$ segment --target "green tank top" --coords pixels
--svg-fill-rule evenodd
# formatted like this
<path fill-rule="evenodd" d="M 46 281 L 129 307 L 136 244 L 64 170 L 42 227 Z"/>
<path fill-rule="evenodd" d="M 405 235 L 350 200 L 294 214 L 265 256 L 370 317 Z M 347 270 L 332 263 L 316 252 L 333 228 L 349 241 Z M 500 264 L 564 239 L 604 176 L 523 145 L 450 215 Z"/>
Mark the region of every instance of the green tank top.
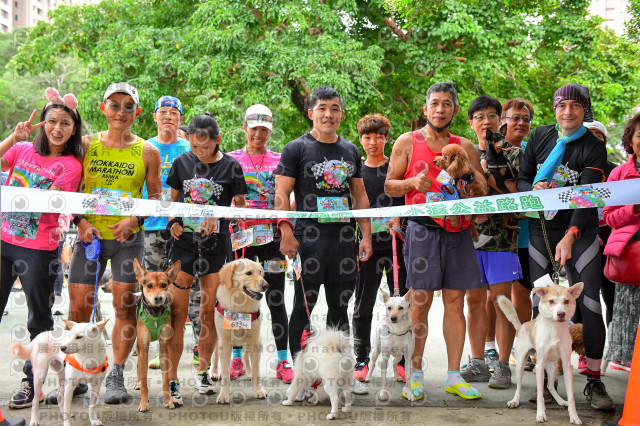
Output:
<path fill-rule="evenodd" d="M 107 228 L 132 214 L 126 214 L 130 206 L 125 203 L 120 203 L 115 197 L 124 197 L 141 198 L 146 175 L 143 159 L 143 148 L 145 141 L 138 137 L 130 147 L 124 149 L 105 147 L 100 140 L 101 133 L 97 133 L 91 136 L 90 144 L 85 156 L 83 164 L 84 181 L 85 185 L 84 189 L 85 193 L 95 195 L 99 197 L 89 199 L 84 206 L 87 220 L 97 227 L 104 239 L 114 240 L 113 231 Z M 106 215 L 106 213 L 123 213 L 126 215 Z M 140 231 L 142 227 L 135 227 L 134 233 Z"/>

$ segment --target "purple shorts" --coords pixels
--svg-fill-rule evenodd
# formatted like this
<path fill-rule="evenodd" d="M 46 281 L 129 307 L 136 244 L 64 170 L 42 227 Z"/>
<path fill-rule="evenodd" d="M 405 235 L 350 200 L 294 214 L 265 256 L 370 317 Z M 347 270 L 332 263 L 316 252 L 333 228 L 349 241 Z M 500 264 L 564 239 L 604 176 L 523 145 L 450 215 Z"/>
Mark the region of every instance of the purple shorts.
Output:
<path fill-rule="evenodd" d="M 511 252 L 494 252 L 478 250 L 476 252 L 482 275 L 482 283 L 490 285 L 497 284 L 521 279 L 523 275 L 518 255 Z"/>
<path fill-rule="evenodd" d="M 470 233 L 468 229 L 458 232 L 445 232 L 428 229 L 410 220 L 403 251 L 407 273 L 407 287 L 411 287 L 415 290 L 437 291 L 442 289 L 463 290 L 482 288 L 481 274 Z"/>

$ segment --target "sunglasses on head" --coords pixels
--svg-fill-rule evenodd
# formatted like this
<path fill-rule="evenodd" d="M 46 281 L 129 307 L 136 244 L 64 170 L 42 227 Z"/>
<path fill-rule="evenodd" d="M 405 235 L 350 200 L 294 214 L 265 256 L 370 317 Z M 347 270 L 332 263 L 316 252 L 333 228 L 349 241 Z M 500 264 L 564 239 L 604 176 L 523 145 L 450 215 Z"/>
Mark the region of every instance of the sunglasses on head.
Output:
<path fill-rule="evenodd" d="M 245 121 L 261 121 L 266 122 L 273 123 L 273 119 L 271 116 L 263 114 L 251 114 L 245 116 Z"/>

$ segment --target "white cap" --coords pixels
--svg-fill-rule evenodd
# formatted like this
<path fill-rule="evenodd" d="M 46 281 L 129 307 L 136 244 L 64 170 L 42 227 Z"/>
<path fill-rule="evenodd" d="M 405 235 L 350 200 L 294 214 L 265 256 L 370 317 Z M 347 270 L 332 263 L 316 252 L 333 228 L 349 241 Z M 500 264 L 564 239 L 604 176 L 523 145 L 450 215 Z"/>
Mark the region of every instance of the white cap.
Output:
<path fill-rule="evenodd" d="M 137 89 L 129 84 L 125 82 L 120 82 L 118 83 L 113 83 L 109 85 L 105 92 L 103 100 L 105 102 L 112 94 L 117 93 L 124 93 L 130 95 L 134 100 L 137 105 L 139 105 L 139 97 Z"/>
<path fill-rule="evenodd" d="M 246 111 L 245 120 L 247 127 L 252 128 L 259 126 L 263 126 L 271 130 L 273 129 L 273 118 L 272 113 L 270 109 L 264 105 L 260 104 L 256 104 L 249 107 Z"/>
<path fill-rule="evenodd" d="M 601 122 L 597 121 L 593 121 L 591 122 L 584 122 L 583 124 L 586 128 L 590 129 L 594 129 L 598 130 L 604 135 L 607 140 L 609 136 L 607 131 L 605 127 Z"/>

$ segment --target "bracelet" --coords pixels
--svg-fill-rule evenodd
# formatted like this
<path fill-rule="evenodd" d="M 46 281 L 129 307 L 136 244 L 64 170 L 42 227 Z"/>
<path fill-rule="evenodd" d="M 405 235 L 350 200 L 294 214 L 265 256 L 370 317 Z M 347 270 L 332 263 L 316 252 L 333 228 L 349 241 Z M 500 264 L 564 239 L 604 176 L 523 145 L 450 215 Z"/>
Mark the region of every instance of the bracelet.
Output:
<path fill-rule="evenodd" d="M 570 232 L 572 232 L 577 240 L 578 239 L 579 239 L 581 235 L 581 231 L 576 227 L 575 226 L 571 226 L 566 232 L 565 230 L 565 235 Z"/>
<path fill-rule="evenodd" d="M 75 215 L 72 222 L 77 227 L 80 222 L 84 219 L 87 219 L 82 215 Z"/>

